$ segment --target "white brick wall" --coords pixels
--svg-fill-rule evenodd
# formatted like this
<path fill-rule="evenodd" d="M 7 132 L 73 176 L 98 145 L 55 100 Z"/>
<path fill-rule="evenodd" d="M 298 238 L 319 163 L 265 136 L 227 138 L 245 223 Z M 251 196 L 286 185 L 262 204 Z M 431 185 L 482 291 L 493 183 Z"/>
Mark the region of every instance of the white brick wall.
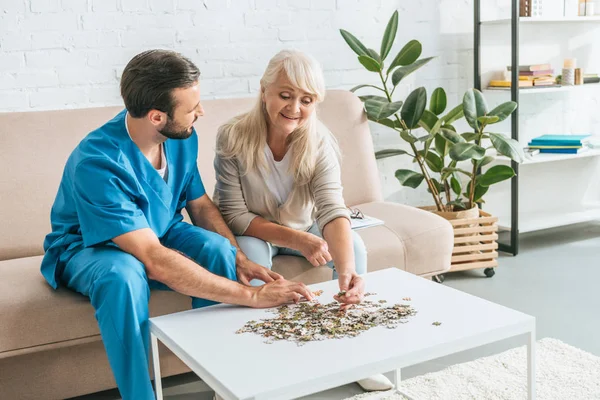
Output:
<path fill-rule="evenodd" d="M 89 107 L 120 104 L 118 84 L 122 70 L 132 56 L 148 48 L 168 48 L 181 52 L 197 63 L 202 72 L 202 87 L 204 98 L 248 96 L 257 91 L 259 78 L 270 57 L 282 48 L 297 48 L 313 54 L 323 66 L 329 88 L 348 88 L 361 83 L 377 83 L 377 75 L 365 71 L 339 34 L 339 28 L 349 30 L 371 47 L 379 50 L 381 36 L 394 9 L 400 12 L 399 32 L 390 56 L 394 56 L 403 44 L 412 39 L 419 39 L 424 45 L 424 56 L 438 56 L 436 60 L 416 74 L 398 93 L 406 93 L 417 85 L 425 85 L 429 92 L 441 84 L 447 89 L 450 103 L 455 104 L 472 82 L 472 0 L 155 0 L 0 0 L 0 112 Z M 395 159 L 381 163 L 385 197 L 411 203 L 419 202 L 428 195 L 410 189 L 402 191 L 392 172 L 407 160 Z M 376 148 L 400 145 L 400 141 L 394 133 L 378 126 L 372 126 Z"/>

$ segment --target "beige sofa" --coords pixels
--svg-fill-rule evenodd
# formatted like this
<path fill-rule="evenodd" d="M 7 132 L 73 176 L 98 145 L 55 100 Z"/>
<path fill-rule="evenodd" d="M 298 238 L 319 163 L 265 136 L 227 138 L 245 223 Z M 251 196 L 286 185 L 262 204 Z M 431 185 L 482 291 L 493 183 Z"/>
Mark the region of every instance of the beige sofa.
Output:
<path fill-rule="evenodd" d="M 0 114 L 0 295 L 0 397 L 8 399 L 54 399 L 70 397 L 112 388 L 115 384 L 108 365 L 92 308 L 87 298 L 62 288 L 54 292 L 38 272 L 43 252 L 42 243 L 50 228 L 49 215 L 65 162 L 70 152 L 87 133 L 110 119 L 119 111 L 119 106 L 107 108 Z M 343 91 L 330 91 L 325 102 L 320 107 L 320 117 L 338 138 L 343 154 L 342 176 L 346 203 L 385 221 L 385 225 L 359 231 L 367 246 L 369 272 L 393 266 L 426 277 L 444 272 L 449 268 L 454 236 L 450 224 L 438 216 L 415 208 L 383 201 L 371 137 L 361 103 L 353 94 Z M 204 101 L 205 116 L 197 122 L 200 143 L 199 168 L 208 193 L 212 193 L 214 185 L 213 154 L 216 128 L 230 117 L 249 109 L 254 99 L 248 98 Z M 330 279 L 331 271 L 325 267 L 314 268 L 301 258 L 279 255 L 274 261 L 274 269 L 289 279 L 312 283 Z M 153 292 L 150 306 L 152 316 L 175 312 L 190 308 L 190 299 L 175 293 Z M 165 377 L 187 371 L 184 365 L 171 354 L 162 351 L 162 370 Z"/>

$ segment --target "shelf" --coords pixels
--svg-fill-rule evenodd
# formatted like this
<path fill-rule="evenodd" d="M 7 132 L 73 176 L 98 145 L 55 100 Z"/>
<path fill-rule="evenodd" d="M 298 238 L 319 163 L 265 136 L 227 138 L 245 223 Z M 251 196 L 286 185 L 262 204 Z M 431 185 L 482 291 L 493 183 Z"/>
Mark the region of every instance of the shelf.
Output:
<path fill-rule="evenodd" d="M 564 208 L 555 210 L 547 210 L 534 213 L 524 212 L 519 214 L 519 232 L 522 233 L 532 232 L 556 227 L 597 220 L 600 220 L 600 204 L 594 205 L 581 205 L 577 208 L 573 209 Z M 499 216 L 499 220 L 498 224 L 500 229 L 510 229 L 510 216 Z"/>
<path fill-rule="evenodd" d="M 600 149 L 590 149 L 586 151 L 578 154 L 563 154 L 541 153 L 534 155 L 535 156 L 526 157 L 520 166 L 550 162 L 570 160 L 584 158 L 600 156 Z M 511 160 L 505 156 L 497 156 L 496 159 L 503 162 L 507 163 Z"/>
<path fill-rule="evenodd" d="M 518 22 L 527 24 L 532 23 L 545 23 L 568 22 L 589 22 L 600 21 L 600 14 L 595 16 L 591 16 L 583 17 L 579 16 L 573 17 L 520 17 Z M 481 25 L 489 25 L 510 24 L 512 19 L 508 18 L 509 19 L 504 19 L 481 21 Z"/>
<path fill-rule="evenodd" d="M 600 87 L 600 83 L 591 83 L 587 84 L 568 86 L 551 87 L 543 88 L 545 87 L 531 88 L 529 87 L 519 88 L 519 95 L 530 94 L 541 94 L 555 92 L 567 92 L 572 91 L 581 90 L 585 88 L 596 88 Z M 488 93 L 496 92 L 505 93 L 510 93 L 511 87 L 506 88 L 490 89 L 488 88 L 483 90 L 483 92 Z"/>

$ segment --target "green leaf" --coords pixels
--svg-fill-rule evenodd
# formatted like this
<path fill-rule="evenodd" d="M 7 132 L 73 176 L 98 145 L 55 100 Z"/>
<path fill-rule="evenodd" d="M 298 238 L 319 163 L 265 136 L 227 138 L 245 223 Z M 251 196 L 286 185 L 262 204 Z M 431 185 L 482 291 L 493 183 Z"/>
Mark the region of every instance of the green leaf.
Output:
<path fill-rule="evenodd" d="M 451 130 L 446 128 L 441 128 L 440 131 L 440 135 L 442 136 L 448 141 L 454 144 L 460 143 L 464 143 L 465 141 L 462 136 Z"/>
<path fill-rule="evenodd" d="M 476 168 L 480 168 L 494 161 L 494 157 L 490 156 L 486 156 L 476 161 Z"/>
<path fill-rule="evenodd" d="M 369 54 L 367 48 L 354 36 L 350 33 L 340 28 L 340 32 L 342 36 L 351 49 L 359 56 L 367 55 Z"/>
<path fill-rule="evenodd" d="M 443 162 L 441 158 L 436 154 L 434 152 L 430 151 L 425 154 L 424 150 L 423 150 L 419 152 L 424 158 L 428 166 L 433 172 L 440 173 L 443 167 Z"/>
<path fill-rule="evenodd" d="M 482 202 L 481 197 L 486 194 L 489 189 L 489 187 L 488 186 L 484 186 L 478 183 L 476 183 L 475 188 L 474 199 L 474 203 L 481 202 Z M 469 197 L 471 190 L 471 181 L 467 186 L 467 193 L 465 193 L 465 197 Z"/>
<path fill-rule="evenodd" d="M 442 173 L 452 173 L 456 172 L 461 173 L 469 177 L 470 178 L 472 177 L 472 173 L 468 171 L 459 168 L 451 167 L 447 167 L 442 169 Z"/>
<path fill-rule="evenodd" d="M 457 143 L 450 148 L 449 155 L 453 160 L 460 161 L 468 160 L 473 159 L 477 160 L 483 158 L 485 155 L 485 149 L 472 143 Z"/>
<path fill-rule="evenodd" d="M 432 112 L 428 110 L 424 110 L 424 112 L 419 122 L 419 126 L 423 128 L 428 132 L 431 133 L 432 128 L 433 128 L 438 120 L 438 117 Z"/>
<path fill-rule="evenodd" d="M 449 146 L 449 142 L 440 134 L 436 135 L 435 134 L 434 142 L 437 153 L 444 157 L 448 154 Z"/>
<path fill-rule="evenodd" d="M 395 70 L 392 75 L 392 82 L 394 87 L 397 86 L 400 81 L 410 74 L 423 66 L 433 59 L 433 56 L 428 58 L 422 59 L 416 61 L 412 64 L 400 67 Z"/>
<path fill-rule="evenodd" d="M 451 110 L 442 118 L 446 124 L 451 124 L 464 116 L 463 108 L 463 104 L 459 104 Z"/>
<path fill-rule="evenodd" d="M 410 170 L 406 170 L 400 169 L 395 172 L 395 176 L 403 186 L 405 186 L 413 188 L 417 188 L 421 183 L 424 179 L 424 176 L 420 173 Z"/>
<path fill-rule="evenodd" d="M 394 12 L 388 23 L 385 31 L 383 37 L 380 51 L 382 60 L 385 60 L 390 51 L 397 33 L 398 23 L 398 11 L 394 11 Z"/>
<path fill-rule="evenodd" d="M 367 99 L 364 104 L 368 117 L 374 121 L 378 121 L 388 117 L 394 114 L 399 111 L 402 107 L 402 102 L 400 101 L 391 103 L 386 100 L 382 101 L 377 99 Z"/>
<path fill-rule="evenodd" d="M 380 55 L 373 49 L 368 48 L 367 51 L 369 56 L 375 60 L 381 65 L 382 65 L 382 60 Z"/>
<path fill-rule="evenodd" d="M 471 132 L 466 132 L 461 134 L 461 136 L 468 142 L 473 141 L 479 136 L 477 133 Z"/>
<path fill-rule="evenodd" d="M 439 87 L 434 90 L 431 96 L 430 103 L 430 111 L 436 115 L 440 115 L 446 109 L 447 103 L 447 97 L 445 92 L 443 88 Z"/>
<path fill-rule="evenodd" d="M 374 72 L 380 72 L 381 70 L 381 66 L 379 62 L 371 57 L 366 55 L 362 55 L 358 57 L 359 62 L 369 71 Z"/>
<path fill-rule="evenodd" d="M 478 117 L 477 119 L 480 124 L 486 125 L 493 124 L 499 121 L 499 117 L 495 116 L 489 116 L 485 115 L 487 116 Z"/>
<path fill-rule="evenodd" d="M 394 59 L 390 65 L 388 69 L 388 75 L 391 70 L 398 66 L 405 66 L 409 65 L 413 63 L 418 59 L 421 54 L 422 50 L 422 46 L 420 42 L 416 40 L 411 40 L 403 47 Z"/>
<path fill-rule="evenodd" d="M 412 144 L 413 143 L 414 143 L 418 140 L 407 130 L 403 130 L 400 134 L 401 138 L 407 142 Z"/>
<path fill-rule="evenodd" d="M 454 206 L 454 210 L 466 210 L 466 204 L 460 199 L 456 199 L 446 204 Z"/>
<path fill-rule="evenodd" d="M 462 188 L 460 182 L 453 176 L 450 181 L 450 185 L 454 193 L 458 196 L 459 196 L 462 190 Z"/>
<path fill-rule="evenodd" d="M 417 127 L 426 107 L 427 98 L 426 89 L 423 87 L 421 87 L 416 89 L 406 98 L 404 106 L 401 111 L 401 116 L 406 125 L 409 129 L 413 129 Z"/>
<path fill-rule="evenodd" d="M 490 138 L 493 145 L 499 154 L 502 154 L 519 163 L 523 162 L 524 155 L 523 150 L 519 142 L 500 134 L 493 133 L 489 133 Z"/>
<path fill-rule="evenodd" d="M 515 174 L 514 170 L 510 166 L 504 165 L 495 165 L 487 170 L 484 174 L 478 177 L 478 184 L 489 187 L 489 186 L 502 181 L 512 178 Z"/>
<path fill-rule="evenodd" d="M 437 179 L 433 178 L 431 178 L 431 182 L 432 184 L 436 189 L 438 193 L 440 193 L 444 191 L 444 189 L 442 185 Z M 430 194 L 431 192 L 431 191 L 428 187 L 427 190 Z"/>
<path fill-rule="evenodd" d="M 497 122 L 503 121 L 511 115 L 517 107 L 517 103 L 512 101 L 511 101 L 500 104 L 487 114 L 490 116 L 496 116 L 499 118 Z"/>
<path fill-rule="evenodd" d="M 387 150 L 383 150 L 375 152 L 376 159 L 382 159 L 399 155 L 403 155 L 407 154 L 410 155 L 407 151 L 399 149 L 385 149 Z"/>
<path fill-rule="evenodd" d="M 393 129 L 397 128 L 396 127 L 396 123 L 390 119 L 386 118 L 379 120 L 375 120 L 373 121 L 383 125 Z"/>
<path fill-rule="evenodd" d="M 367 87 L 373 88 L 379 90 L 383 92 L 385 92 L 384 89 L 381 88 L 374 85 L 366 84 L 362 84 L 356 86 L 349 90 L 352 92 L 356 92 L 355 91 L 362 88 Z"/>
<path fill-rule="evenodd" d="M 487 106 L 483 97 L 482 93 L 476 89 L 471 89 L 466 92 L 463 98 L 463 109 L 465 117 L 468 123 L 473 129 L 478 130 L 480 126 L 477 118 L 486 115 L 487 111 Z"/>
<path fill-rule="evenodd" d="M 387 98 L 382 96 L 372 95 L 365 95 L 363 96 L 358 96 L 361 101 L 366 102 L 366 101 L 371 99 L 375 99 L 381 102 L 387 103 L 389 102 Z"/>

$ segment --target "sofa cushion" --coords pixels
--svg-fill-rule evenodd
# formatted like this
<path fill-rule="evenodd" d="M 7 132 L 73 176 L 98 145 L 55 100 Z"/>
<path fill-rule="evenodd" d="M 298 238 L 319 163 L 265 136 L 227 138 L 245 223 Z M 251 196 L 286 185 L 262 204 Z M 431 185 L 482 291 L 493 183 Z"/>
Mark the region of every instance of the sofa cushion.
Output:
<path fill-rule="evenodd" d="M 41 256 L 36 256 L 4 261 L 0 261 L 0 322 L 0 353 L 36 346 L 51 344 L 98 335 L 99 332 L 93 309 L 88 298 L 63 287 L 55 291 L 46 282 L 40 273 Z M 154 316 L 185 310 L 191 307 L 190 297 L 167 291 L 152 291 L 150 306 L 150 314 Z"/>
<path fill-rule="evenodd" d="M 433 213 L 409 206 L 388 202 L 371 202 L 354 206 L 359 209 L 366 215 L 375 217 L 385 221 L 385 225 L 358 231 L 363 238 L 369 252 L 374 253 L 374 257 L 369 256 L 369 272 L 392 265 L 417 275 L 428 276 L 444 272 L 450 268 L 454 236 L 452 225 L 445 219 Z M 394 245 L 389 235 L 395 236 L 398 240 L 398 244 Z"/>

